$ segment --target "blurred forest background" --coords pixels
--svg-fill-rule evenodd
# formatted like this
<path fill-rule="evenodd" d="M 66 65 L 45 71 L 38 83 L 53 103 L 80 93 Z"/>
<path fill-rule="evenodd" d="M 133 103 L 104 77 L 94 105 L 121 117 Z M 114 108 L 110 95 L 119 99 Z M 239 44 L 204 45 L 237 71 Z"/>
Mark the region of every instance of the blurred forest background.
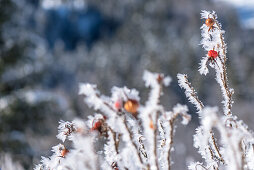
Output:
<path fill-rule="evenodd" d="M 138 89 L 145 102 L 148 90 L 143 87 L 142 74 L 145 69 L 170 75 L 174 80 L 169 89 L 165 89 L 163 103 L 168 109 L 178 102 L 188 105 L 193 116 L 192 122 L 186 127 L 180 127 L 176 130 L 174 162 L 173 169 L 186 169 L 186 162 L 200 158 L 192 146 L 194 130 L 199 123 L 193 107 L 188 103 L 182 90 L 178 87 L 176 77 L 177 72 L 188 74 L 201 99 L 208 105 L 221 105 L 221 97 L 219 88 L 214 79 L 214 72 L 209 73 L 207 77 L 201 77 L 198 73 L 198 66 L 201 58 L 205 53 L 199 44 L 200 40 L 200 27 L 203 21 L 199 19 L 201 9 L 216 11 L 226 33 L 226 41 L 228 45 L 228 73 L 230 84 L 235 90 L 233 112 L 247 123 L 254 130 L 254 66 L 254 0 L 249 0 L 249 4 L 244 4 L 244 0 L 235 0 L 233 4 L 217 0 L 97 0 L 0 0 L 0 153 L 9 153 L 27 169 L 31 169 L 39 160 L 41 155 L 46 156 L 50 154 L 50 148 L 60 142 L 55 137 L 59 120 L 71 120 L 75 117 L 85 118 L 92 113 L 85 105 L 82 99 L 78 94 L 78 82 L 88 82 L 98 84 L 99 89 L 104 93 L 109 95 L 112 86 L 125 86 Z"/>

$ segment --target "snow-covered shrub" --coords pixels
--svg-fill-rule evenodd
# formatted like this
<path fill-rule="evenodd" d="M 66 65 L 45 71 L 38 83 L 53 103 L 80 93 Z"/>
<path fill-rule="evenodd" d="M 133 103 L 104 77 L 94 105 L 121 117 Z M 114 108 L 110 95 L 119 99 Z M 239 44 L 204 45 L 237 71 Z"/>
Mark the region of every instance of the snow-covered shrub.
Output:
<path fill-rule="evenodd" d="M 232 113 L 231 109 L 233 104 L 232 97 L 234 90 L 229 87 L 226 69 L 226 63 L 227 59 L 226 55 L 227 51 L 225 42 L 224 41 L 224 35 L 225 31 L 221 29 L 221 25 L 217 20 L 217 16 L 215 12 L 202 11 L 201 18 L 205 19 L 205 23 L 201 26 L 202 38 L 201 43 L 208 54 L 202 58 L 200 65 L 199 71 L 201 75 L 205 75 L 209 73 L 208 64 L 215 70 L 216 76 L 215 78 L 219 85 L 220 86 L 223 99 L 223 113 L 225 114 L 218 115 L 219 110 L 218 107 L 213 107 L 205 106 L 199 99 L 194 89 L 188 79 L 187 75 L 183 74 L 179 74 L 177 75 L 180 87 L 185 88 L 185 93 L 190 102 L 194 104 L 197 109 L 201 123 L 201 125 L 196 129 L 196 133 L 194 136 L 194 147 L 198 148 L 199 152 L 204 160 L 204 163 L 197 162 L 190 165 L 188 169 L 195 170 L 219 169 L 234 170 L 254 169 L 253 163 L 254 159 L 253 155 L 254 153 L 253 146 L 254 139 L 252 131 L 248 130 L 248 127 Z M 213 130 L 215 127 L 220 135 L 220 143 L 217 143 L 217 140 L 214 135 Z"/>
<path fill-rule="evenodd" d="M 173 150 L 174 123 L 178 116 L 182 116 L 182 124 L 187 124 L 191 118 L 187 113 L 188 109 L 185 105 L 176 104 L 171 111 L 165 110 L 160 103 L 160 97 L 163 93 L 163 87 L 170 84 L 171 78 L 158 73 L 152 73 L 145 70 L 143 78 L 146 86 L 151 89 L 149 97 L 145 104 L 141 104 L 138 91 L 134 89 L 112 87 L 111 96 L 105 96 L 100 93 L 96 85 L 90 84 L 80 84 L 80 95 L 85 95 L 85 102 L 97 112 L 93 115 L 88 117 L 88 120 L 75 119 L 72 122 L 60 121 L 59 130 L 57 138 L 64 142 L 52 147 L 53 155 L 48 158 L 42 157 L 41 163 L 35 167 L 35 170 L 39 170 L 43 169 L 48 170 L 55 169 L 59 170 L 98 169 L 113 169 L 117 170 L 128 169 L 132 170 L 139 169 L 155 170 L 164 169 L 171 169 L 171 153 Z M 219 107 L 213 107 L 205 106 L 198 97 L 196 92 L 189 81 L 186 74 L 178 74 L 179 85 L 183 88 L 189 101 L 195 105 L 201 124 L 196 130 L 194 137 L 194 147 L 198 148 L 199 152 L 204 160 L 204 163 L 197 162 L 189 164 L 189 169 L 196 170 L 220 169 L 233 170 L 237 170 L 254 169 L 254 139 L 253 134 L 243 122 L 233 115 L 231 110 L 233 102 L 232 99 L 233 89 L 229 88 L 226 70 L 226 46 L 221 25 L 217 20 L 217 15 L 213 12 L 202 11 L 201 18 L 206 20 L 204 24 L 201 28 L 202 32 L 202 38 L 201 43 L 208 54 L 202 58 L 199 71 L 201 75 L 205 75 L 209 73 L 208 64 L 216 71 L 216 80 L 220 86 L 223 98 L 223 114 L 219 115 Z M 96 150 L 95 142 L 98 142 L 98 138 L 104 138 L 105 142 L 103 150 Z M 214 134 L 214 129 L 216 129 L 220 135 L 218 141 Z M 66 144 L 66 140 L 70 141 L 71 145 Z"/>
<path fill-rule="evenodd" d="M 160 103 L 160 96 L 163 95 L 163 87 L 170 84 L 171 78 L 162 74 L 145 71 L 143 78 L 147 87 L 151 89 L 149 97 L 144 105 L 141 104 L 139 94 L 137 90 L 133 89 L 114 87 L 112 89 L 110 97 L 101 95 L 95 84 L 80 84 L 80 89 L 79 94 L 85 96 L 85 102 L 97 112 L 93 116 L 89 116 L 87 121 L 79 119 L 70 122 L 60 121 L 58 138 L 64 142 L 68 140 L 72 142 L 72 146 L 68 148 L 63 144 L 59 144 L 51 149 L 55 153 L 49 158 L 42 157 L 41 164 L 36 166 L 35 170 L 46 169 L 133 169 L 170 169 L 171 162 L 171 153 L 173 149 L 174 124 L 177 117 L 182 116 L 182 124 L 186 125 L 190 121 L 191 116 L 187 114 L 188 108 L 184 105 L 176 104 L 172 110 L 165 110 Z M 105 138 L 106 142 L 102 151 L 95 151 L 94 144 L 97 138 Z"/>

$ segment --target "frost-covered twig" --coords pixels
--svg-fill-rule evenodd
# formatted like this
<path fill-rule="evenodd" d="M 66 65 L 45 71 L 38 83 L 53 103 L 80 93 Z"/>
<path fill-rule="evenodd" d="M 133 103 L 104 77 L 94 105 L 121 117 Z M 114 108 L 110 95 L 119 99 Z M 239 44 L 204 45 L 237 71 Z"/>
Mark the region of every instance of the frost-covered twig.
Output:
<path fill-rule="evenodd" d="M 245 166 L 242 157 L 241 145 L 239 145 L 243 139 L 250 139 L 254 137 L 248 132 L 242 130 L 244 129 L 238 128 L 234 128 L 226 127 L 224 124 L 226 116 L 221 118 L 220 119 L 217 115 L 218 109 L 214 108 L 207 107 L 203 110 L 202 115 L 201 123 L 204 128 L 202 133 L 205 134 L 209 134 L 210 130 L 214 127 L 220 132 L 221 138 L 221 142 L 223 145 L 223 155 L 225 159 L 226 165 L 225 164 L 225 169 L 230 170 L 239 170 L 244 169 Z M 209 136 L 207 135 L 203 135 L 202 138 L 202 143 L 201 145 L 205 146 L 207 145 L 209 140 Z"/>
<path fill-rule="evenodd" d="M 190 115 L 187 114 L 188 110 L 189 109 L 185 106 L 178 104 L 173 108 L 173 116 L 169 121 L 170 129 L 169 136 L 170 142 L 169 142 L 168 159 L 168 163 L 169 165 L 168 170 L 172 169 L 171 168 L 171 166 L 170 166 L 172 161 L 171 160 L 171 153 L 173 149 L 173 144 L 174 128 L 175 130 L 174 125 L 175 121 L 178 116 L 181 116 L 182 118 L 182 124 L 188 124 L 188 122 L 189 122 L 191 118 Z"/>
<path fill-rule="evenodd" d="M 185 94 L 186 96 L 189 100 L 196 108 L 198 112 L 199 113 L 200 113 L 204 106 L 202 102 L 199 99 L 194 88 L 193 88 L 191 84 L 188 80 L 188 78 L 186 74 L 177 74 L 178 82 L 179 86 L 185 90 Z"/>
<path fill-rule="evenodd" d="M 160 146 L 159 148 L 160 152 L 159 157 L 159 161 L 161 164 L 161 168 L 166 170 L 170 170 L 171 169 L 171 165 L 173 162 L 171 158 L 171 153 L 173 150 L 173 138 L 174 134 L 175 126 L 174 124 L 176 119 L 178 116 L 182 117 L 182 124 L 186 125 L 190 120 L 191 118 L 191 116 L 187 114 L 188 110 L 187 106 L 178 104 L 175 106 L 174 106 L 172 111 L 166 112 L 161 115 L 158 122 L 159 122 L 158 131 L 159 129 L 160 135 Z"/>
<path fill-rule="evenodd" d="M 224 100 L 223 102 L 224 106 L 224 114 L 229 116 L 230 118 L 232 115 L 231 110 L 233 101 L 232 100 L 232 96 L 234 92 L 234 90 L 228 87 L 228 81 L 226 69 L 226 63 L 227 59 L 226 54 L 226 44 L 224 41 L 224 35 L 225 31 L 221 29 L 221 25 L 217 20 L 217 16 L 215 12 L 202 11 L 201 16 L 202 19 L 206 19 L 206 22 L 202 25 L 201 29 L 202 33 L 201 34 L 202 38 L 201 43 L 202 44 L 204 49 L 208 52 L 206 56 L 201 60 L 200 68 L 199 70 L 201 74 L 205 74 L 206 75 L 208 73 L 207 62 L 211 61 L 210 65 L 215 69 L 216 73 L 216 79 L 221 88 L 222 93 Z"/>
<path fill-rule="evenodd" d="M 163 110 L 161 105 L 159 101 L 160 97 L 162 94 L 162 87 L 163 85 L 168 86 L 171 80 L 170 76 L 165 78 L 163 74 L 154 73 L 156 74 L 150 73 L 152 72 L 145 71 L 143 78 L 146 86 L 151 88 L 150 94 L 145 106 L 140 108 L 141 112 L 144 114 L 140 114 L 140 119 L 141 119 L 143 123 L 143 127 L 151 127 L 149 128 L 144 128 L 144 137 L 147 139 L 154 139 L 152 140 L 147 140 L 146 143 L 147 147 L 146 147 L 148 155 L 150 155 L 149 160 L 151 169 L 159 169 L 159 165 L 157 157 L 157 135 L 158 129 L 157 124 L 160 110 Z"/>
<path fill-rule="evenodd" d="M 202 107 L 202 110 L 198 110 L 201 122 L 201 126 L 196 129 L 196 133 L 194 136 L 194 146 L 199 148 L 199 152 L 205 160 L 206 164 L 197 162 L 190 165 L 189 169 L 195 170 L 204 169 L 206 170 L 212 168 L 216 170 L 220 168 L 228 170 L 238 170 L 253 169 L 252 164 L 253 160 L 248 160 L 247 152 L 253 154 L 254 150 L 252 149 L 253 139 L 253 134 L 242 121 L 237 120 L 237 117 L 232 115 L 231 109 L 232 105 L 232 99 L 233 89 L 228 88 L 228 83 L 226 69 L 226 63 L 227 59 L 226 54 L 226 46 L 223 35 L 224 33 L 219 22 L 217 20 L 217 16 L 214 11 L 212 12 L 202 11 L 201 18 L 207 19 L 201 28 L 202 32 L 202 38 L 201 43 L 204 49 L 208 51 L 207 56 L 202 58 L 200 66 L 199 72 L 206 75 L 208 72 L 207 63 L 210 62 L 210 66 L 215 69 L 216 75 L 216 79 L 221 88 L 223 98 L 224 108 L 223 108 L 225 116 L 221 117 L 221 118 L 217 116 L 218 108 Z M 192 100 L 197 100 L 190 95 L 194 92 L 185 79 L 183 75 L 180 75 L 180 86 L 186 89 L 186 96 Z M 219 131 L 222 147 L 219 149 L 216 144 L 216 140 L 211 128 L 215 128 Z"/>
<path fill-rule="evenodd" d="M 186 74 L 179 74 L 177 75 L 179 86 L 185 90 L 186 97 L 190 100 L 189 101 L 195 105 L 198 113 L 200 117 L 200 114 L 201 112 L 204 107 L 203 103 L 200 101 L 195 90 L 192 86 L 190 82 L 189 83 L 188 78 Z M 214 136 L 213 132 L 211 130 L 210 133 L 210 138 L 209 143 L 210 141 L 211 146 L 206 146 L 205 150 L 207 150 L 210 156 L 210 158 L 216 161 L 214 157 L 214 154 L 215 153 L 218 155 L 219 159 L 223 164 L 224 162 L 224 161 L 222 157 Z M 202 148 L 199 148 L 201 147 L 197 145 L 196 147 L 202 150 Z M 205 158 L 206 160 L 209 158 Z M 203 128 L 201 127 L 200 127 L 201 129 Z M 204 155 L 207 156 L 207 154 Z M 214 151 L 214 153 L 212 152 Z"/>
<path fill-rule="evenodd" d="M 124 115 L 124 121 L 123 119 L 124 125 L 124 126 L 126 129 L 128 133 L 130 141 L 131 141 L 131 143 L 134 147 L 138 156 L 138 158 L 141 164 L 143 164 L 143 161 L 141 157 L 141 153 L 139 151 L 137 144 L 134 142 L 133 135 L 127 124 L 126 118 Z"/>

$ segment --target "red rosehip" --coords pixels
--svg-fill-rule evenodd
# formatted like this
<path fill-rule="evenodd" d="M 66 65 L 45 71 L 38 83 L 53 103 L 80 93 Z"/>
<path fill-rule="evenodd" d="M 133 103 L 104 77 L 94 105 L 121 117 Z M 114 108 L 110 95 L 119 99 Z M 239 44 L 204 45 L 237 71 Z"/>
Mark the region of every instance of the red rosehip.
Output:
<path fill-rule="evenodd" d="M 153 129 L 154 129 L 154 125 L 152 120 L 150 120 L 149 125 L 150 128 Z"/>
<path fill-rule="evenodd" d="M 122 101 L 118 101 L 120 100 L 117 101 L 114 103 L 114 107 L 118 110 L 120 110 L 122 107 Z"/>
<path fill-rule="evenodd" d="M 63 157 L 64 158 L 69 151 L 68 149 L 64 148 L 65 149 L 61 150 L 61 157 Z"/>
<path fill-rule="evenodd" d="M 101 126 L 102 126 L 102 122 L 99 120 L 96 122 L 95 122 L 92 128 L 92 130 L 100 130 Z"/>
<path fill-rule="evenodd" d="M 209 52 L 208 50 L 208 57 L 212 59 L 214 59 L 218 56 L 218 52 L 214 50 L 210 50 Z"/>

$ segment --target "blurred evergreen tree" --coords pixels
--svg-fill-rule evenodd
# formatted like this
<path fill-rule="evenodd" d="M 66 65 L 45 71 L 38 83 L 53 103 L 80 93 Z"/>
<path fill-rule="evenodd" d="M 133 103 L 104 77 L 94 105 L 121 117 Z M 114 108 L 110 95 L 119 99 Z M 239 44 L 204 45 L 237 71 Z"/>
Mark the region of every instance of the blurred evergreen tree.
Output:
<path fill-rule="evenodd" d="M 44 73 L 42 72 L 36 72 L 32 70 L 26 73 L 25 69 L 28 69 L 29 65 L 33 65 L 35 59 L 25 53 L 34 45 L 28 38 L 24 37 L 21 24 L 25 21 L 18 21 L 17 15 L 22 15 L 21 10 L 17 3 L 11 0 L 1 0 L 0 3 L 0 152 L 9 152 L 13 154 L 15 158 L 19 159 L 24 164 L 25 168 L 31 167 L 32 158 L 36 153 L 31 146 L 32 134 L 36 137 L 40 136 L 47 136 L 55 132 L 50 128 L 54 126 L 49 125 L 49 119 L 55 120 L 56 123 L 59 118 L 59 104 L 55 103 L 54 100 L 48 99 L 44 100 L 40 98 L 37 87 Z M 21 18 L 22 19 L 30 19 L 28 18 Z"/>

